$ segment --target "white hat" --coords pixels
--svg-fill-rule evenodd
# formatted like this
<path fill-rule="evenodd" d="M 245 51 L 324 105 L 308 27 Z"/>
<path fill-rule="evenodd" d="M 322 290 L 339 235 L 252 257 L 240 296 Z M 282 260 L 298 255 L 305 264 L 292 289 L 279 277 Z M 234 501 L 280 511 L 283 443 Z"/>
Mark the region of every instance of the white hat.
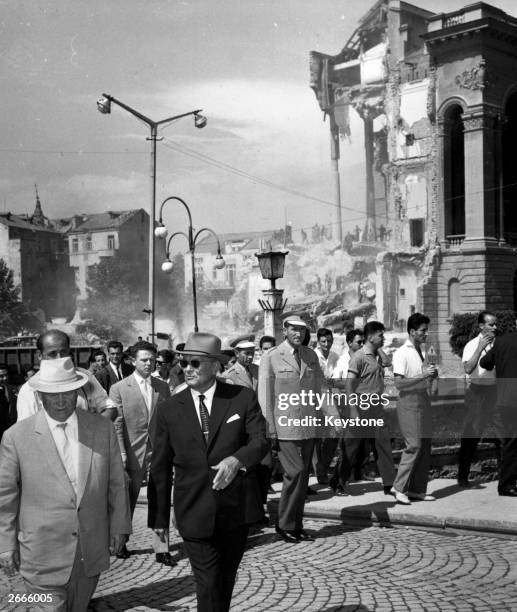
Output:
<path fill-rule="evenodd" d="M 306 322 L 298 315 L 290 315 L 285 317 L 283 321 L 283 326 L 286 327 L 290 325 L 297 326 L 299 326 L 307 328 L 308 326 Z"/>
<path fill-rule="evenodd" d="M 49 393 L 56 393 L 69 391 L 78 389 L 83 386 L 88 382 L 88 375 L 76 369 L 70 357 L 53 359 L 43 359 L 40 363 L 40 370 L 33 376 L 29 379 L 28 383 L 30 387 L 37 391 Z"/>
<path fill-rule="evenodd" d="M 255 335 L 251 334 L 253 335 L 248 335 L 240 336 L 231 341 L 230 344 L 231 347 L 236 350 L 244 350 L 249 349 L 256 348 L 254 343 Z"/>

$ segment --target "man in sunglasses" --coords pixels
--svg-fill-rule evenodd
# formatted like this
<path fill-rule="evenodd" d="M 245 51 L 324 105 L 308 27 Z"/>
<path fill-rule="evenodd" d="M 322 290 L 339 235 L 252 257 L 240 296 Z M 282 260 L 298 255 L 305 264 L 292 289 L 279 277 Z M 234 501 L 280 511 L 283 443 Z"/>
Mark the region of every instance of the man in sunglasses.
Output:
<path fill-rule="evenodd" d="M 264 420 L 254 392 L 239 385 L 229 385 L 216 379 L 221 365 L 229 359 L 222 353 L 220 338 L 208 333 L 191 333 L 181 353 L 180 365 L 183 370 L 187 387 L 158 407 L 155 439 L 148 490 L 149 524 L 160 538 L 165 538 L 170 521 L 172 474 L 174 468 L 174 490 L 173 499 L 177 528 L 184 541 L 184 549 L 190 560 L 196 583 L 198 612 L 229 611 L 237 570 L 244 552 L 249 525 L 261 519 L 262 508 L 255 468 L 267 452 Z"/>

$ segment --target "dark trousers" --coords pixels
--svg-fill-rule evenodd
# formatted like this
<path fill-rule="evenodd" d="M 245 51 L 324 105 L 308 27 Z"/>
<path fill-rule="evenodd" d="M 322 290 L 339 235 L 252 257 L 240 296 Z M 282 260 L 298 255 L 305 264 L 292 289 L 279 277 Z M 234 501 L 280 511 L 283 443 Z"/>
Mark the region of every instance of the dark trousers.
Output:
<path fill-rule="evenodd" d="M 196 584 L 197 606 L 198 612 L 227 612 L 230 608 L 232 594 L 239 565 L 244 553 L 248 531 L 247 525 L 230 531 L 216 531 L 212 537 L 200 539 L 190 538 L 184 538 L 184 547 L 192 568 Z"/>
<path fill-rule="evenodd" d="M 516 486 L 517 478 L 517 418 L 515 406 L 498 406 L 496 408 L 496 433 L 502 437 L 502 442 L 501 463 L 499 476 L 498 491 L 501 492 Z M 503 430 L 498 431 L 499 423 Z"/>
<path fill-rule="evenodd" d="M 328 480 L 328 472 L 332 461 L 335 455 L 338 445 L 338 438 L 326 437 L 328 438 L 318 438 L 315 442 L 315 448 L 313 464 L 315 474 L 319 483 L 325 484 Z"/>
<path fill-rule="evenodd" d="M 262 461 L 256 467 L 256 473 L 260 491 L 261 503 L 266 505 L 267 501 L 267 496 L 271 483 L 271 478 L 273 470 L 273 460 L 271 451 L 268 452 Z"/>
<path fill-rule="evenodd" d="M 397 403 L 397 415 L 400 429 L 405 445 L 400 460 L 395 480 L 393 485 L 396 490 L 405 494 L 410 493 L 425 494 L 427 490 L 431 451 L 431 429 L 432 423 L 429 398 L 426 392 L 419 392 L 411 393 L 401 393 Z"/>
<path fill-rule="evenodd" d="M 303 529 L 303 514 L 309 477 L 309 471 L 315 443 L 314 438 L 305 440 L 278 440 L 279 448 L 279 459 L 284 470 L 283 483 L 279 504 L 278 515 L 278 526 L 288 532 Z"/>
<path fill-rule="evenodd" d="M 468 480 L 471 466 L 479 442 L 483 433 L 489 424 L 493 424 L 497 437 L 495 441 L 498 461 L 500 465 L 501 445 L 499 438 L 504 438 L 504 429 L 501 412 L 496 409 L 497 392 L 495 385 L 485 386 L 472 384 L 465 395 L 465 406 L 467 410 L 466 421 L 461 441 L 459 455 L 458 480 Z"/>
<path fill-rule="evenodd" d="M 356 465 L 362 445 L 369 438 L 362 438 L 351 434 L 340 440 L 340 455 L 330 482 L 331 487 L 335 489 L 339 486 L 344 488 L 350 479 L 353 470 Z M 394 481 L 396 470 L 392 455 L 392 449 L 390 436 L 388 431 L 384 432 L 381 428 L 375 431 L 375 442 L 377 454 L 377 464 L 384 486 L 392 486 Z"/>

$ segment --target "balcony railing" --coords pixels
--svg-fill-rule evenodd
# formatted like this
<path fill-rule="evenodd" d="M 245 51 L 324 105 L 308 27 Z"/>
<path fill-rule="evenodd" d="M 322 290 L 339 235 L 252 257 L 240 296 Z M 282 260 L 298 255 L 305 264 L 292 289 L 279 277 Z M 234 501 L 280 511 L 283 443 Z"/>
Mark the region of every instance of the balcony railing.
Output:
<path fill-rule="evenodd" d="M 446 246 L 449 248 L 456 249 L 454 248 L 459 248 L 463 242 L 465 238 L 465 234 L 458 234 L 456 235 L 447 235 L 446 238 Z"/>

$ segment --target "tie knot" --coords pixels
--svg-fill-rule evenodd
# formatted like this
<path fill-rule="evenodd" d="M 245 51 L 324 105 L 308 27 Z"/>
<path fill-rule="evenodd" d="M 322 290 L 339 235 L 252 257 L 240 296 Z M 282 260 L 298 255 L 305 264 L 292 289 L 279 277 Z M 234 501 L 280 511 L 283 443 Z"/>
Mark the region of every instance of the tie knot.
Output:
<path fill-rule="evenodd" d="M 65 421 L 64 423 L 60 423 L 56 426 L 62 429 L 64 431 L 67 426 L 67 424 Z"/>
<path fill-rule="evenodd" d="M 205 397 L 205 395 L 201 394 L 199 396 L 200 401 L 204 401 Z"/>

